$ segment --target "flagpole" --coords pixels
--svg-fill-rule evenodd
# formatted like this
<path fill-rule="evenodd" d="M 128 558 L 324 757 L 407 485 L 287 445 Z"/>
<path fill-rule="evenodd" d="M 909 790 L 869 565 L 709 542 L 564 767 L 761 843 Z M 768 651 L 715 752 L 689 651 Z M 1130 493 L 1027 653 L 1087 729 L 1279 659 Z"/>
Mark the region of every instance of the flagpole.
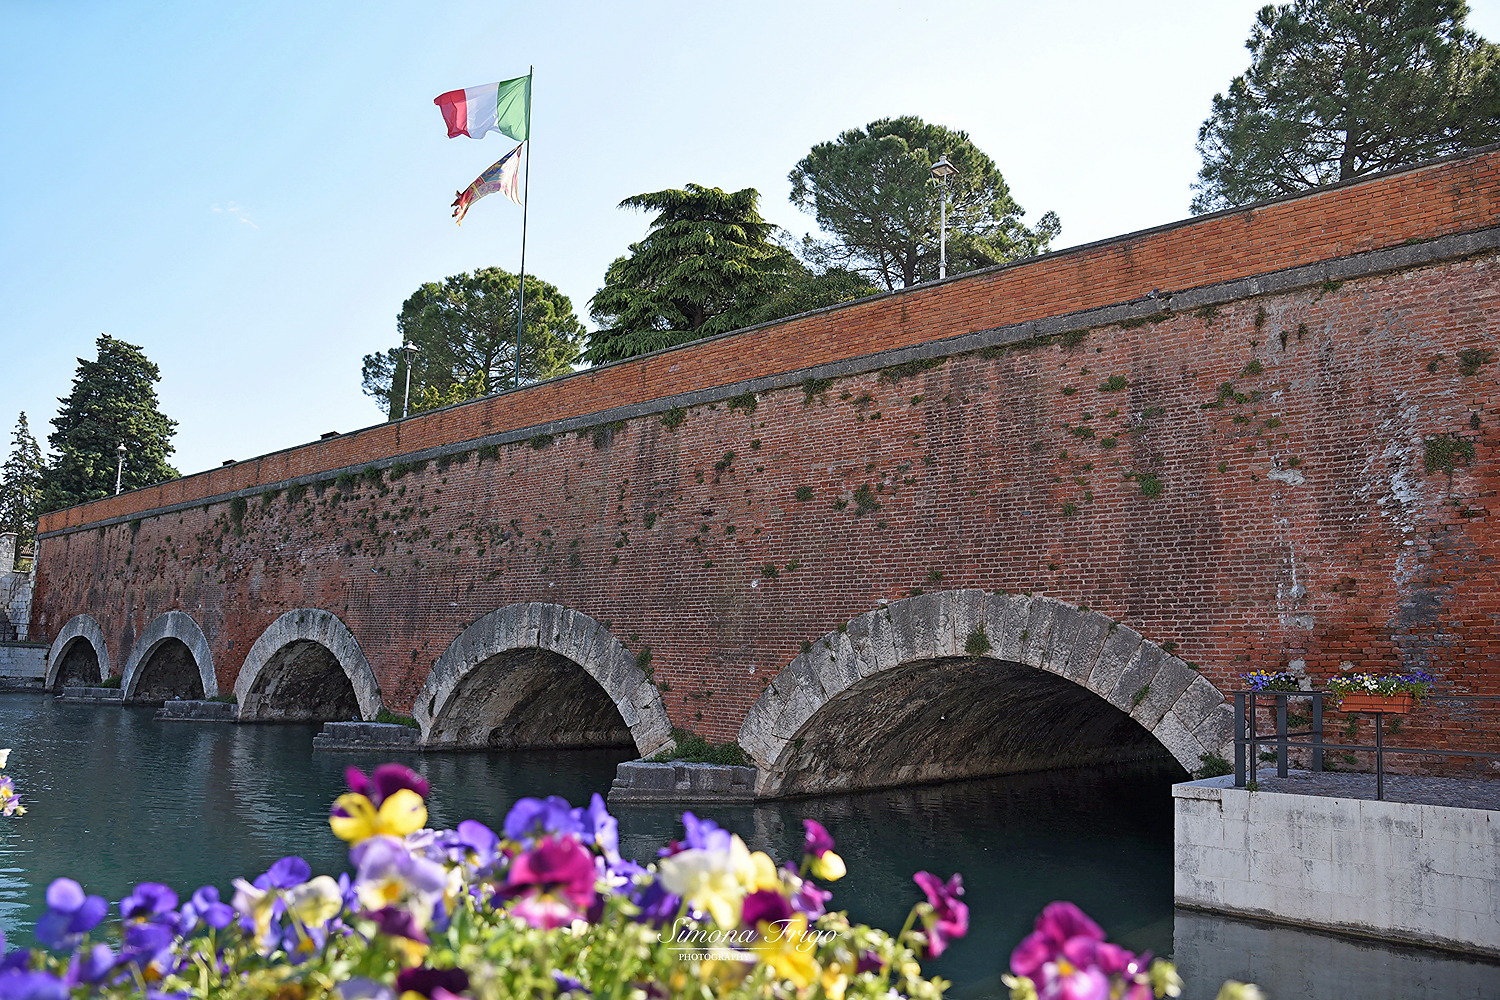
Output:
<path fill-rule="evenodd" d="M 530 153 L 529 145 L 531 78 L 534 72 L 534 64 L 528 68 L 527 100 L 527 149 L 523 152 L 526 160 L 523 200 L 523 232 L 521 249 L 520 279 L 517 336 L 516 341 L 515 386 L 518 390 L 521 386 L 521 339 L 524 322 L 524 286 L 527 225 L 529 214 L 529 175 Z"/>

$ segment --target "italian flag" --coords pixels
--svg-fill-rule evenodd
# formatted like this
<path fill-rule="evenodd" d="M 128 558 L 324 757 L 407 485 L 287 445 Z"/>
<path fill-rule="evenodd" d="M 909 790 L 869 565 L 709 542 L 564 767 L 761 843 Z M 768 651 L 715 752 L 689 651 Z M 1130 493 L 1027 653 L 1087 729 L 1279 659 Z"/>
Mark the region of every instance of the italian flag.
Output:
<path fill-rule="evenodd" d="M 450 138 L 464 135 L 477 139 L 493 129 L 521 143 L 529 139 L 529 117 L 531 90 L 531 75 L 515 79 L 448 92 L 434 99 L 434 103 L 441 109 Z"/>

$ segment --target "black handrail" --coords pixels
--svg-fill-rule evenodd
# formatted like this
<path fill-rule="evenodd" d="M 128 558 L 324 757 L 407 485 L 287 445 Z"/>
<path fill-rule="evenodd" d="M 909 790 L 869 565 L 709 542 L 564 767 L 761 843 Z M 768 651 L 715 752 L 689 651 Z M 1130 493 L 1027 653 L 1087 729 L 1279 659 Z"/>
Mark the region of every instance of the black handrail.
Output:
<path fill-rule="evenodd" d="M 1438 756 L 1500 759 L 1500 753 L 1409 747 L 1389 747 L 1384 744 L 1383 721 L 1384 712 L 1357 712 L 1375 716 L 1375 742 L 1373 746 L 1354 744 L 1331 744 L 1324 741 L 1323 702 L 1324 697 L 1343 698 L 1340 694 L 1324 691 L 1267 691 L 1233 690 L 1235 722 L 1235 787 L 1247 787 L 1247 749 L 1251 768 L 1258 771 L 1260 742 L 1276 741 L 1277 777 L 1288 776 L 1288 750 L 1294 746 L 1312 749 L 1310 767 L 1313 772 L 1323 772 L 1323 750 L 1356 751 L 1373 751 L 1375 755 L 1377 800 L 1384 800 L 1384 753 L 1421 754 Z M 1287 727 L 1288 698 L 1310 698 L 1312 702 L 1311 729 L 1289 733 Z M 1275 699 L 1275 732 L 1257 733 L 1256 715 L 1258 698 L 1269 696 Z M 1500 702 L 1498 696 L 1464 696 L 1428 695 L 1423 701 L 1453 703 Z M 1311 737 L 1308 742 L 1300 742 L 1297 737 Z"/>

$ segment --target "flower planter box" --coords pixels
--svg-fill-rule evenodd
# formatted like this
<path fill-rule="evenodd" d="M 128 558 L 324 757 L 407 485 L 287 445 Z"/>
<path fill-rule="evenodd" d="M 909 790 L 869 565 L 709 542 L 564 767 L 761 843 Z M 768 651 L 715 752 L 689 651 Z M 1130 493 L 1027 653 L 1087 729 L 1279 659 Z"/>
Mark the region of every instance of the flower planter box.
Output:
<path fill-rule="evenodd" d="M 1344 694 L 1337 709 L 1343 712 L 1382 712 L 1388 714 L 1409 714 L 1414 706 L 1414 699 L 1409 693 L 1389 696 L 1373 694 Z"/>

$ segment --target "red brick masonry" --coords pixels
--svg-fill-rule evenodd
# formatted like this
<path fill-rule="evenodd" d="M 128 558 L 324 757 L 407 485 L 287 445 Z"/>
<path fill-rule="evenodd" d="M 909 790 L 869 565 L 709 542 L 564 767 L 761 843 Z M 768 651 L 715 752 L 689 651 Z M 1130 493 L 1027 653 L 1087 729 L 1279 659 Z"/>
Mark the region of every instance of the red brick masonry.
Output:
<path fill-rule="evenodd" d="M 1448 253 L 1441 238 L 1487 232 L 1500 223 L 1500 151 L 1491 150 L 1271 204 L 1203 218 L 756 329 L 290 450 L 43 517 L 34 618 L 43 636 L 85 611 L 103 625 L 116 672 L 147 623 L 171 608 L 191 613 L 210 640 L 222 690 L 231 690 L 246 650 L 277 613 L 305 606 L 333 611 L 350 626 L 379 678 L 387 706 L 406 711 L 435 659 L 469 622 L 507 603 L 542 600 L 586 612 L 650 661 L 674 722 L 729 739 L 768 680 L 810 641 L 887 599 L 957 587 L 1035 592 L 1096 609 L 1175 649 L 1225 691 L 1243 670 L 1300 662 L 1314 676 L 1350 663 L 1382 669 L 1424 666 L 1451 692 L 1500 694 L 1496 649 L 1495 443 L 1500 419 L 1494 358 L 1500 279 L 1493 239 Z M 1086 318 L 1076 333 L 728 399 L 570 434 L 460 451 L 415 470 L 402 463 L 376 481 L 324 478 L 311 488 L 251 493 L 235 506 L 226 495 L 670 396 L 1028 321 L 1141 300 L 1156 288 L 1164 295 L 1122 323 Z M 1233 299 L 1189 309 L 1187 291 L 1410 244 L 1417 263 L 1353 269 L 1345 280 L 1232 285 Z"/>

